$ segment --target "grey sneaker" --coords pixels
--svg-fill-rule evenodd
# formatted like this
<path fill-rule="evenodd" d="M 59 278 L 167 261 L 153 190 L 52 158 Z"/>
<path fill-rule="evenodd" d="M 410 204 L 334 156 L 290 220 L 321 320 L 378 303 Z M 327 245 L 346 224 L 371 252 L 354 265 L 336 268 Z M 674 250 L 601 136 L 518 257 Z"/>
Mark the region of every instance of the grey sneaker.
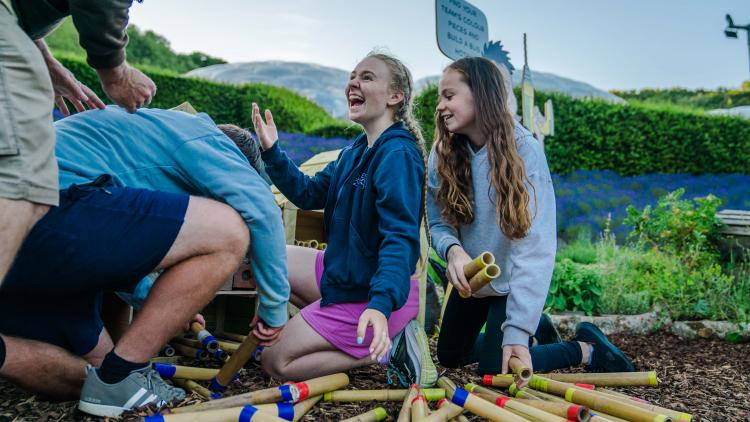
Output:
<path fill-rule="evenodd" d="M 154 404 L 160 407 L 172 401 L 179 401 L 185 398 L 185 393 L 182 389 L 166 384 L 150 366 L 141 370 L 132 372 L 128 377 L 116 384 L 108 384 L 101 381 L 94 367 L 89 364 L 86 369 L 87 375 L 81 394 L 81 398 L 78 406 L 79 410 L 92 415 L 103 417 L 118 417 L 122 412 L 150 404 Z"/>
<path fill-rule="evenodd" d="M 406 387 L 412 384 L 416 384 L 423 388 L 432 387 L 437 379 L 437 370 L 431 358 L 428 339 L 422 326 L 415 320 L 411 320 L 406 326 L 394 339 L 388 366 L 388 377 L 390 382 L 390 374 L 395 374 L 401 386 Z"/>

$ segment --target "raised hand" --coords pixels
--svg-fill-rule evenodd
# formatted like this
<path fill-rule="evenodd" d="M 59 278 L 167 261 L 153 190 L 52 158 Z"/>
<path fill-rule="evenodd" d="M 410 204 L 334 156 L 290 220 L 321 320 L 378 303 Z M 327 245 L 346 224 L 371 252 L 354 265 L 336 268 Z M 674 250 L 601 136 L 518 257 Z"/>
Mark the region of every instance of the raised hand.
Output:
<path fill-rule="evenodd" d="M 464 273 L 464 266 L 473 260 L 460 245 L 451 246 L 448 252 L 446 274 L 448 279 L 454 287 L 465 296 L 467 297 L 471 295 L 471 289 Z"/>
<path fill-rule="evenodd" d="M 126 63 L 123 63 L 115 68 L 105 69 L 96 69 L 101 81 L 103 90 L 112 101 L 121 106 L 131 113 L 144 106 L 149 104 L 156 93 L 156 87 L 153 81 L 147 76 L 138 70 L 130 66 Z"/>
<path fill-rule="evenodd" d="M 253 102 L 252 107 L 252 122 L 262 148 L 266 150 L 272 147 L 274 143 L 278 140 L 278 133 L 271 111 L 267 109 L 265 111 L 265 123 L 261 117 L 259 108 L 257 104 Z"/>
<path fill-rule="evenodd" d="M 373 361 L 382 361 L 385 356 L 389 351 L 391 347 L 391 342 L 388 331 L 387 319 L 383 313 L 374 309 L 367 309 L 360 315 L 357 331 L 357 343 L 361 344 L 364 340 L 366 333 L 367 326 L 373 326 L 373 338 L 369 348 L 370 356 Z"/>

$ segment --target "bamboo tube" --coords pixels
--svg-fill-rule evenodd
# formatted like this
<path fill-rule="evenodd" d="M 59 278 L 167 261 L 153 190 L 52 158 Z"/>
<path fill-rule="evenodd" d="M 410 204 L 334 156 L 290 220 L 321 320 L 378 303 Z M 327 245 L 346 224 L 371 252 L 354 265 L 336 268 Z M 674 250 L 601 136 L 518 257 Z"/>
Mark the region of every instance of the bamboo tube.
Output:
<path fill-rule="evenodd" d="M 606 397 L 610 397 L 616 400 L 658 413 L 666 415 L 677 421 L 681 421 L 690 422 L 692 419 L 692 415 L 686 413 L 663 407 L 651 404 L 639 398 L 608 390 L 596 388 L 592 392 Z M 584 388 L 581 384 L 574 384 L 579 387 Z"/>
<path fill-rule="evenodd" d="M 502 374 L 498 375 L 485 375 L 483 378 L 483 384 L 498 387 L 505 388 L 509 388 L 515 382 L 514 379 L 513 374 Z"/>
<path fill-rule="evenodd" d="M 185 366 L 164 364 L 159 363 L 152 364 L 153 369 L 157 371 L 162 378 L 169 378 L 188 379 L 196 381 L 201 380 L 210 380 L 215 377 L 219 370 L 217 369 L 201 368 Z"/>
<path fill-rule="evenodd" d="M 563 397 L 568 401 L 586 406 L 593 410 L 607 413 L 619 418 L 626 419 L 635 422 L 663 422 L 673 420 L 669 417 L 662 414 L 644 409 L 604 396 L 597 395 L 591 391 L 580 388 L 568 383 L 547 379 L 534 374 L 529 384 L 530 387 L 539 391 L 548 392 Z"/>
<path fill-rule="evenodd" d="M 240 345 L 240 343 L 230 342 L 219 340 L 218 341 L 219 347 L 226 352 L 231 354 L 232 353 L 236 352 Z"/>
<path fill-rule="evenodd" d="M 429 414 L 429 409 L 427 405 L 427 402 L 420 389 L 417 394 L 412 400 L 411 405 L 411 421 L 420 421 L 424 418 Z"/>
<path fill-rule="evenodd" d="M 325 242 L 321 242 L 318 247 L 319 250 L 326 250 L 327 248 L 327 243 Z"/>
<path fill-rule="evenodd" d="M 318 249 L 319 246 L 319 242 L 317 241 L 318 240 L 312 239 L 308 241 L 308 247 L 315 249 Z"/>
<path fill-rule="evenodd" d="M 377 407 L 367 412 L 351 418 L 346 419 L 340 422 L 376 422 L 381 421 L 387 418 L 387 414 L 386 410 L 382 407 Z"/>
<path fill-rule="evenodd" d="M 397 417 L 397 422 L 409 422 L 411 419 L 411 402 L 417 395 L 420 387 L 416 384 L 412 384 L 408 390 L 403 400 L 401 408 Z"/>
<path fill-rule="evenodd" d="M 263 389 L 219 399 L 187 406 L 179 407 L 171 409 L 171 413 L 185 413 L 237 407 L 249 404 L 254 405 L 273 403 L 284 401 L 290 401 L 299 396 L 299 392 L 294 385 L 285 384 L 281 386 Z"/>
<path fill-rule="evenodd" d="M 286 402 L 280 402 L 278 403 L 264 404 L 255 406 L 259 412 L 268 413 L 277 416 L 282 419 L 289 421 L 293 421 L 295 414 L 294 404 Z"/>
<path fill-rule="evenodd" d="M 494 264 L 490 264 L 478 272 L 468 281 L 472 294 L 476 292 L 493 280 L 500 276 L 501 272 L 500 267 Z M 466 296 L 460 292 L 461 297 L 466 298 L 471 296 Z"/>
<path fill-rule="evenodd" d="M 192 347 L 184 345 L 185 344 L 175 343 L 174 346 L 176 352 L 183 356 L 199 360 L 207 360 L 210 358 L 209 354 L 205 350 Z"/>
<path fill-rule="evenodd" d="M 344 373 L 338 373 L 315 378 L 302 382 L 293 383 L 299 392 L 299 397 L 294 399 L 294 401 L 303 400 L 311 396 L 315 396 L 323 394 L 346 387 L 350 381 L 348 375 Z"/>
<path fill-rule="evenodd" d="M 532 369 L 527 366 L 516 356 L 512 356 L 509 360 L 508 364 L 514 374 L 518 376 L 523 382 L 528 382 L 532 375 L 533 374 Z"/>
<path fill-rule="evenodd" d="M 426 417 L 420 420 L 420 422 L 443 422 L 454 418 L 460 416 L 464 412 L 464 408 L 453 403 L 449 400 L 444 398 L 438 402 L 438 410 L 430 414 Z"/>
<path fill-rule="evenodd" d="M 466 389 L 481 398 L 495 404 L 500 407 L 505 408 L 516 414 L 532 421 L 545 422 L 565 422 L 569 419 L 566 413 L 559 415 L 527 404 L 494 391 L 472 384 L 467 384 Z"/>
<path fill-rule="evenodd" d="M 191 330 L 196 336 L 203 346 L 203 348 L 210 352 L 218 350 L 219 346 L 217 340 L 210 332 L 206 330 L 204 326 L 197 322 L 193 322 L 190 327 Z"/>
<path fill-rule="evenodd" d="M 196 412 L 158 415 L 150 416 L 143 419 L 144 422 L 234 422 L 238 421 L 249 422 L 286 422 L 286 421 L 272 414 L 258 411 L 258 409 L 251 405 L 244 405 L 246 406 Z"/>
<path fill-rule="evenodd" d="M 226 363 L 229 360 L 230 356 L 228 353 L 221 349 L 219 349 L 214 352 L 211 352 L 210 355 L 216 360 L 220 362 Z"/>
<path fill-rule="evenodd" d="M 493 421 L 502 422 L 525 422 L 526 420 L 504 409 L 498 407 L 469 393 L 465 389 L 457 388 L 453 382 L 445 377 L 438 378 L 438 385 L 446 390 L 446 396 L 451 398 L 451 401 L 476 415 Z"/>
<path fill-rule="evenodd" d="M 588 408 L 576 404 L 547 402 L 540 399 L 523 391 L 519 391 L 520 395 L 516 395 L 516 399 L 525 405 L 533 407 L 564 418 L 575 421 L 587 421 L 590 417 L 590 413 Z M 472 393 L 484 399 L 497 404 L 497 400 L 505 396 L 493 390 L 470 383 L 464 387 Z M 519 398 L 521 397 L 530 397 L 528 398 Z"/>
<path fill-rule="evenodd" d="M 486 251 L 483 252 L 472 261 L 464 266 L 464 274 L 467 280 L 469 280 L 481 270 L 490 265 L 495 263 L 495 259 L 493 253 Z"/>
<path fill-rule="evenodd" d="M 322 399 L 322 395 L 318 395 L 299 402 L 294 405 L 294 413 L 293 422 L 297 422 L 303 417 Z"/>
<path fill-rule="evenodd" d="M 629 422 L 628 420 L 616 417 L 599 411 L 595 412 L 591 411 L 592 417 L 589 421 L 593 421 L 597 420 L 603 422 Z"/>
<path fill-rule="evenodd" d="M 543 399 L 533 394 L 535 391 L 525 387 L 519 390 L 514 383 L 509 388 L 509 394 L 517 398 L 541 401 Z"/>
<path fill-rule="evenodd" d="M 173 379 L 172 382 L 180 387 L 184 389 L 195 393 L 208 400 L 220 398 L 219 394 L 213 393 L 193 380 L 185 379 Z"/>
<path fill-rule="evenodd" d="M 403 401 L 409 390 L 407 389 L 384 389 L 380 390 L 341 390 L 325 393 L 323 400 L 327 402 L 346 402 L 369 401 Z M 427 401 L 436 401 L 445 398 L 445 390 L 438 388 L 431 388 L 427 389 L 421 389 Z"/>
<path fill-rule="evenodd" d="M 648 372 L 632 372 L 610 373 L 556 373 L 542 374 L 543 377 L 562 382 L 592 384 L 598 387 L 625 386 L 658 386 L 658 379 L 655 371 Z"/>
<path fill-rule="evenodd" d="M 218 337 L 219 337 L 237 342 L 243 342 L 247 336 L 243 335 L 234 333 L 223 332 L 217 333 Z"/>
<path fill-rule="evenodd" d="M 167 357 L 171 357 L 175 356 L 176 352 L 176 351 L 172 345 L 168 344 L 166 344 L 162 349 L 160 353 L 160 355 L 166 356 Z"/>
<path fill-rule="evenodd" d="M 249 359 L 259 344 L 260 340 L 251 332 L 241 344 L 237 350 L 222 367 L 214 379 L 211 380 L 211 389 L 219 392 L 225 390 L 226 388 Z"/>
<path fill-rule="evenodd" d="M 456 417 L 452 419 L 451 418 L 451 422 L 469 422 L 468 418 L 467 417 L 463 415 L 460 415 Z"/>

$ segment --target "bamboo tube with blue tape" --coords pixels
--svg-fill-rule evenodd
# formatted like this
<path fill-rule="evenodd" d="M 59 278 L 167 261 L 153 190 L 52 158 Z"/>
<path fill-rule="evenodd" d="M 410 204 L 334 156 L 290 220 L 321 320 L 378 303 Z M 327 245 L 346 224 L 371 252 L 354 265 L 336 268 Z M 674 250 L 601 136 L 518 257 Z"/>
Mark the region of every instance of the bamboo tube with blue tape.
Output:
<path fill-rule="evenodd" d="M 143 418 L 143 422 L 289 422 L 268 412 L 262 412 L 252 405 L 244 405 L 246 406 L 196 412 L 184 413 L 159 414 Z"/>
<path fill-rule="evenodd" d="M 397 417 L 397 422 L 409 422 L 411 419 L 411 404 L 412 400 L 416 397 L 418 393 L 420 388 L 417 384 L 412 384 L 408 390 L 403 400 L 401 408 Z"/>
<path fill-rule="evenodd" d="M 171 380 L 174 384 L 188 391 L 193 392 L 206 399 L 209 400 L 220 398 L 220 395 L 212 392 L 206 388 L 194 381 L 189 379 L 182 379 L 176 378 Z"/>
<path fill-rule="evenodd" d="M 178 354 L 186 357 L 195 359 L 203 361 L 208 360 L 212 357 L 210 355 L 206 350 L 184 345 L 185 344 L 175 343 L 174 347 Z"/>
<path fill-rule="evenodd" d="M 329 402 L 346 402 L 369 401 L 402 401 L 407 395 L 410 389 L 383 389 L 379 390 L 340 390 L 324 393 L 323 400 Z M 438 388 L 429 388 L 427 389 L 421 389 L 427 401 L 438 401 L 445 398 L 445 390 Z"/>
<path fill-rule="evenodd" d="M 299 402 L 293 405 L 289 403 L 261 404 L 255 406 L 259 411 L 264 412 L 269 411 L 284 419 L 295 422 L 300 419 L 322 399 L 322 395 L 318 395 Z M 292 406 L 292 412 L 287 411 L 288 406 Z"/>
<path fill-rule="evenodd" d="M 543 401 L 535 397 L 532 399 L 524 399 L 516 397 L 521 403 L 564 418 L 567 420 L 582 422 L 588 421 L 590 417 L 589 409 L 584 406 L 568 403 L 556 403 Z M 469 382 L 465 387 L 466 390 L 484 399 L 497 404 L 498 401 L 503 401 L 506 396 L 498 392 Z"/>
<path fill-rule="evenodd" d="M 388 415 L 386 410 L 382 407 L 377 407 L 365 413 L 358 415 L 354 417 L 342 420 L 341 422 L 378 422 L 386 419 Z"/>
<path fill-rule="evenodd" d="M 217 340 L 210 332 L 206 330 L 204 326 L 197 322 L 193 322 L 190 327 L 192 332 L 194 333 L 203 346 L 204 349 L 210 352 L 213 352 L 219 349 L 219 345 Z"/>
<path fill-rule="evenodd" d="M 236 376 L 241 368 L 246 364 L 261 341 L 251 332 L 232 355 L 219 371 L 215 378 L 211 380 L 210 388 L 214 391 L 220 392 L 224 391 L 231 382 Z"/>
<path fill-rule="evenodd" d="M 661 422 L 672 421 L 671 417 L 626 403 L 604 395 L 597 394 L 592 391 L 577 387 L 573 384 L 553 380 L 536 375 L 533 375 L 529 385 L 532 389 L 544 392 L 548 392 L 561 397 L 565 397 L 566 401 L 587 406 L 595 412 L 600 411 L 611 415 L 620 418 L 635 422 Z"/>
<path fill-rule="evenodd" d="M 445 377 L 440 377 L 437 382 L 439 386 L 446 390 L 446 396 L 450 398 L 452 402 L 476 415 L 487 419 L 494 422 L 525 422 L 527 420 L 508 411 L 471 394 L 463 388 L 457 387 L 452 381 Z"/>
<path fill-rule="evenodd" d="M 153 363 L 152 368 L 157 371 L 162 378 L 167 379 L 173 378 L 184 379 L 189 379 L 197 381 L 207 381 L 213 379 L 219 371 L 218 369 L 200 368 L 186 366 L 165 364 L 163 363 Z"/>

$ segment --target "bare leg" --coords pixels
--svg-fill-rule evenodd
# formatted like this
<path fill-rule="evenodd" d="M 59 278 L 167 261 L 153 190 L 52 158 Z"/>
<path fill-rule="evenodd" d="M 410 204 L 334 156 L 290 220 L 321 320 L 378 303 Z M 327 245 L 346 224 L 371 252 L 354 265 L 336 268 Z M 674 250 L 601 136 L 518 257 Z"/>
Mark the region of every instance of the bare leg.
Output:
<path fill-rule="evenodd" d="M 264 349 L 261 361 L 263 369 L 274 378 L 285 381 L 289 380 L 300 381 L 307 379 L 350 370 L 359 367 L 376 363 L 368 357 L 357 359 L 339 350 L 316 332 L 298 313 L 297 315 L 291 319 L 282 332 L 279 342 L 272 346 Z"/>
<path fill-rule="evenodd" d="M 289 245 L 287 249 L 288 274 L 291 291 L 290 301 L 296 306 L 301 308 L 317 300 L 321 297 L 315 276 L 315 262 L 319 251 L 311 248 Z"/>
<path fill-rule="evenodd" d="M 12 200 L 0 198 L 0 286 L 11 265 L 22 242 L 28 233 L 37 221 L 43 217 L 50 207 L 23 200 Z"/>
<path fill-rule="evenodd" d="M 113 342 L 118 342 L 128 328 L 130 323 L 130 306 L 118 297 L 115 293 L 109 292 L 104 292 L 102 303 L 102 311 L 101 316 L 105 326 L 111 337 Z"/>
<path fill-rule="evenodd" d="M 172 247 L 157 269 L 167 268 L 153 286 L 142 308 L 135 318 L 131 326 L 116 345 L 115 352 L 122 358 L 132 362 L 145 362 L 157 354 L 160 348 L 187 322 L 210 301 L 226 279 L 237 269 L 249 243 L 249 232 L 244 222 L 236 211 L 224 204 L 203 198 L 191 197 L 183 225 Z"/>
<path fill-rule="evenodd" d="M 108 351 L 112 349 L 112 342 L 107 332 L 103 330 L 94 349 L 83 357 L 77 356 L 64 349 L 54 345 L 38 341 L 3 335 L 6 346 L 6 360 L 0 371 L 0 377 L 8 380 L 28 391 L 40 395 L 49 400 L 73 400 L 79 398 L 81 388 L 86 377 L 85 368 L 87 363 L 98 366 Z"/>

